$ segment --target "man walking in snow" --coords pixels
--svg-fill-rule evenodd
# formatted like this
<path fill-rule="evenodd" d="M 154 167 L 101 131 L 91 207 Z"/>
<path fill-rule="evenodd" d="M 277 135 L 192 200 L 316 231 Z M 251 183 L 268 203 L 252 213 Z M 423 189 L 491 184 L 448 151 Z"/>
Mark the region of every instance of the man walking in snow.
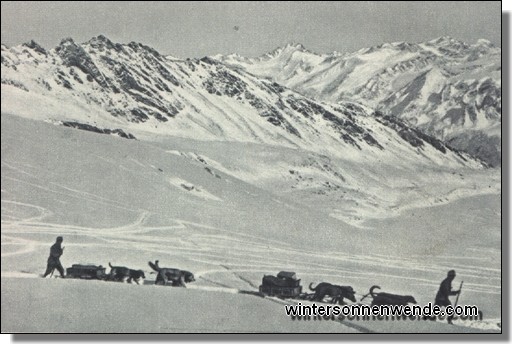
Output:
<path fill-rule="evenodd" d="M 452 282 L 456 275 L 455 270 L 449 270 L 446 278 L 441 283 L 435 299 L 435 305 L 442 306 L 450 306 L 452 305 L 449 299 L 449 295 L 450 296 L 456 295 L 460 293 L 460 290 L 452 291 Z M 453 316 L 448 316 L 448 323 L 452 323 Z"/>
<path fill-rule="evenodd" d="M 47 261 L 47 268 L 43 276 L 44 278 L 51 273 L 56 269 L 57 269 L 62 277 L 64 277 L 64 269 L 61 264 L 60 257 L 63 253 L 63 249 L 64 249 L 61 245 L 64 238 L 60 236 L 56 238 L 56 242 L 52 245 L 50 250 L 50 254 Z"/>

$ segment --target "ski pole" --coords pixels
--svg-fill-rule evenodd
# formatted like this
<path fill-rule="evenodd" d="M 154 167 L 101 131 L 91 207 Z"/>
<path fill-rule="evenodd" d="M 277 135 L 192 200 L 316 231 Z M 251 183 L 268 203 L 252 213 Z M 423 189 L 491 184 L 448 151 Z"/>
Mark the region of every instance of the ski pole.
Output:
<path fill-rule="evenodd" d="M 459 293 L 457 295 L 455 302 L 454 307 L 457 306 L 460 294 L 461 289 L 463 285 L 463 281 L 462 280 L 459 288 Z"/>

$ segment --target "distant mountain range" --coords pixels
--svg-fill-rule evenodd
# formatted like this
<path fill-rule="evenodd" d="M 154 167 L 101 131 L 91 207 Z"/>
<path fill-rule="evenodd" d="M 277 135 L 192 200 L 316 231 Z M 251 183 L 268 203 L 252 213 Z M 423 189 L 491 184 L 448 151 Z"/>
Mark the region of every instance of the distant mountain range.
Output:
<path fill-rule="evenodd" d="M 470 47 L 447 38 L 418 45 L 402 43 L 370 48 L 351 54 L 316 55 L 300 45 L 289 45 L 257 59 L 248 59 L 232 55 L 183 60 L 164 55 L 140 43 L 118 44 L 101 35 L 81 44 L 65 38 L 55 49 L 46 50 L 33 41 L 19 46 L 1 48 L 2 112 L 49 121 L 60 124 L 133 138 L 154 133 L 204 140 L 250 142 L 299 148 L 355 161 L 380 162 L 396 165 L 406 164 L 482 167 L 482 163 L 426 133 L 431 133 L 484 159 L 492 165 L 499 164 L 487 152 L 490 143 L 496 136 L 499 144 L 500 108 L 499 50 L 484 41 Z M 475 153 L 473 147 L 460 147 L 476 138 L 486 147 Z"/>
<path fill-rule="evenodd" d="M 290 44 L 257 58 L 246 58 L 235 54 L 226 56 L 216 55 L 216 59 L 232 67 L 242 69 L 254 75 L 272 80 L 315 100 L 335 104 L 345 101 L 354 101 L 404 120 L 409 124 L 425 133 L 432 135 L 487 162 L 490 166 L 499 166 L 501 159 L 501 48 L 496 47 L 486 40 L 479 40 L 476 44 L 470 45 L 450 37 L 442 37 L 423 43 L 388 43 L 350 53 L 317 54 L 308 50 L 300 44 Z"/>

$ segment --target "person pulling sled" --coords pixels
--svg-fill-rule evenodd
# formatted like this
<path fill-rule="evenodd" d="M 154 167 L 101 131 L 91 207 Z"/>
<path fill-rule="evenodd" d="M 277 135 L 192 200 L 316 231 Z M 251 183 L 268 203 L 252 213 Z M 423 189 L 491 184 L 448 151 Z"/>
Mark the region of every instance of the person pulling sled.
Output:
<path fill-rule="evenodd" d="M 55 243 L 51 246 L 50 250 L 50 254 L 47 261 L 47 268 L 44 274 L 43 273 L 43 278 L 47 277 L 50 274 L 54 275 L 52 274 L 56 268 L 59 272 L 61 277 L 65 277 L 64 273 L 64 269 L 60 261 L 60 257 L 62 256 L 64 248 L 61 245 L 63 241 L 63 236 L 58 236 Z"/>

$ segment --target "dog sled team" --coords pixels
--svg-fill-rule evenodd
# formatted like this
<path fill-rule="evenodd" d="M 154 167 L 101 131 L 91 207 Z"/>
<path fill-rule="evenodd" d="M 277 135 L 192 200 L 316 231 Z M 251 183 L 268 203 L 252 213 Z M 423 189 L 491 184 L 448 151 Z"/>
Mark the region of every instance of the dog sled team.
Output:
<path fill-rule="evenodd" d="M 276 276 L 264 276 L 259 292 L 271 296 L 294 298 L 320 302 L 330 301 L 332 303 L 345 304 L 345 298 L 356 303 L 355 290 L 350 286 L 335 285 L 327 282 L 321 282 L 314 287 L 312 282 L 308 288 L 314 293 L 302 293 L 300 281 L 293 272 L 282 271 Z M 85 265 L 74 265 L 68 269 L 68 277 L 81 278 L 95 278 L 109 281 L 124 282 L 130 283 L 134 282 L 138 284 L 146 277 L 144 271 L 121 266 L 113 266 L 109 261 L 110 271 L 107 275 L 103 266 Z M 156 275 L 155 285 L 168 285 L 185 288 L 187 284 L 195 281 L 194 274 L 189 271 L 174 268 L 160 267 L 158 259 L 154 263 L 150 261 L 148 264 Z M 363 296 L 360 301 L 368 297 L 372 298 L 371 305 L 396 305 L 403 306 L 418 303 L 412 295 L 400 295 L 383 292 L 374 292 L 381 287 L 374 285 L 369 289 L 369 293 Z M 435 305 L 442 306 L 451 306 L 450 296 L 460 295 L 462 284 L 459 290 L 452 290 L 452 282 L 456 276 L 455 270 L 449 270 L 446 278 L 441 283 L 435 298 Z M 56 270 L 60 273 L 61 277 L 65 277 L 63 268 L 60 259 L 64 250 L 62 246 L 63 237 L 59 236 L 51 247 L 46 270 L 42 276 L 46 277 Z M 448 323 L 451 323 L 451 318 L 448 318 Z"/>
<path fill-rule="evenodd" d="M 326 282 L 322 282 L 312 289 L 312 284 L 308 287 L 315 294 L 306 294 L 303 298 L 315 301 L 323 301 L 326 296 L 330 296 L 333 303 L 345 304 L 344 297 L 353 302 L 357 302 L 355 296 L 355 292 L 351 286 L 345 286 L 333 285 Z M 372 297 L 371 306 L 395 305 L 400 306 L 405 306 L 409 304 L 418 304 L 413 295 L 400 295 L 383 292 L 375 292 L 376 289 L 381 289 L 379 286 L 375 285 L 369 289 L 369 293 L 365 294 L 360 300 L 361 301 L 370 296 Z M 435 298 L 434 305 L 441 306 L 452 306 L 449 296 L 457 296 L 455 303 L 456 305 L 458 301 L 458 296 L 461 294 L 462 282 L 458 290 L 452 290 L 452 282 L 456 276 L 455 270 L 449 270 L 446 277 L 441 283 Z M 447 318 L 448 323 L 452 323 L 453 315 Z M 425 316 L 424 320 L 436 320 L 433 318 L 426 318 Z"/>
<path fill-rule="evenodd" d="M 91 279 L 97 279 L 109 281 L 122 282 L 130 283 L 134 282 L 138 284 L 146 278 L 145 274 L 143 270 L 137 270 L 122 266 L 114 266 L 109 262 L 110 271 L 107 275 L 103 266 L 76 264 L 67 269 L 67 275 L 65 275 L 60 259 L 64 251 L 64 247 L 62 247 L 63 237 L 59 236 L 54 244 L 50 247 L 50 254 L 47 261 L 47 267 L 42 277 L 53 276 L 56 269 L 59 273 L 61 277 Z M 157 259 L 154 263 L 150 261 L 148 265 L 153 269 L 156 274 L 155 284 L 160 285 L 169 285 L 173 286 L 186 287 L 186 283 L 195 281 L 194 275 L 190 271 L 182 270 L 174 268 L 160 267 Z"/>

